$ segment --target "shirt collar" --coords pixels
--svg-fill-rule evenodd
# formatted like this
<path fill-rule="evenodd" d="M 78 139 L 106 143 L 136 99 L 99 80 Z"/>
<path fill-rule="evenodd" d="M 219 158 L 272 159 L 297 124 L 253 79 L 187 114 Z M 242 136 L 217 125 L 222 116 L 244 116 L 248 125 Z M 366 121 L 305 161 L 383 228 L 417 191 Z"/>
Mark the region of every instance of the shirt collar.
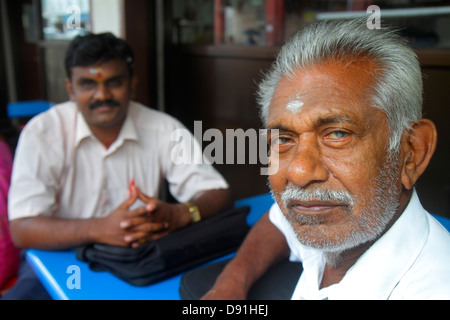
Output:
<path fill-rule="evenodd" d="M 138 141 L 139 137 L 135 124 L 133 120 L 134 108 L 132 102 L 130 103 L 126 118 L 118 137 L 115 142 L 111 145 L 110 150 L 114 145 L 116 149 L 126 140 L 131 140 Z M 77 110 L 76 121 L 75 147 L 78 146 L 81 141 L 89 137 L 91 137 L 96 140 L 96 139 L 85 120 L 80 111 Z"/>
<path fill-rule="evenodd" d="M 81 141 L 90 136 L 93 135 L 89 128 L 80 111 L 76 110 L 76 125 L 75 142 L 75 146 L 78 146 Z"/>
<path fill-rule="evenodd" d="M 332 299 L 388 299 L 391 293 L 400 280 L 416 259 L 424 246 L 429 233 L 429 228 L 426 213 L 420 203 L 415 189 L 408 205 L 403 213 L 387 232 L 366 251 L 348 271 L 340 283 L 329 288 L 328 297 Z"/>

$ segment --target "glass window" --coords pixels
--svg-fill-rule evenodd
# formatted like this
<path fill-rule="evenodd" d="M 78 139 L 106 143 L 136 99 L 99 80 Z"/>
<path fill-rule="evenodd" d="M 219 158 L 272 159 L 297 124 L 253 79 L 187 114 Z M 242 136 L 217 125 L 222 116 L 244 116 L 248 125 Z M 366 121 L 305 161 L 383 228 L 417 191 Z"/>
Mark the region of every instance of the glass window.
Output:
<path fill-rule="evenodd" d="M 265 7 L 265 0 L 260 0 L 244 1 L 238 0 L 223 1 L 223 16 L 221 17 L 224 21 L 223 37 L 222 42 L 230 44 L 245 45 L 264 45 L 265 43 L 266 12 Z M 220 19 L 217 15 L 215 19 Z"/>
<path fill-rule="evenodd" d="M 379 13 L 381 25 L 385 26 L 389 25 L 399 29 L 401 34 L 410 41 L 413 46 L 417 48 L 427 47 L 430 48 L 450 48 L 450 1 L 392 1 L 371 1 L 380 9 Z M 359 6 L 354 10 L 350 10 L 338 12 L 320 12 L 316 14 L 315 20 L 336 19 L 343 19 L 366 16 L 371 16 L 367 12 L 367 7 Z"/>
<path fill-rule="evenodd" d="M 214 42 L 214 36 L 213 32 L 214 26 L 214 0 L 173 0 L 173 9 L 172 14 L 173 28 L 172 37 L 173 43 L 182 44 L 206 44 Z"/>
<path fill-rule="evenodd" d="M 89 0 L 41 0 L 41 6 L 43 39 L 71 39 L 80 34 L 91 30 L 90 11 Z"/>
<path fill-rule="evenodd" d="M 402 34 L 410 40 L 415 47 L 450 48 L 450 0 L 383 0 L 379 1 L 363 0 L 309 0 L 305 1 L 295 0 L 172 0 L 173 34 L 173 43 L 180 44 L 223 44 L 265 46 L 276 46 L 280 45 L 293 35 L 296 31 L 311 23 L 327 19 L 345 19 L 365 16 L 369 18 L 372 14 L 367 12 L 368 6 L 375 5 L 380 9 L 381 25 L 391 25 L 401 28 Z"/>

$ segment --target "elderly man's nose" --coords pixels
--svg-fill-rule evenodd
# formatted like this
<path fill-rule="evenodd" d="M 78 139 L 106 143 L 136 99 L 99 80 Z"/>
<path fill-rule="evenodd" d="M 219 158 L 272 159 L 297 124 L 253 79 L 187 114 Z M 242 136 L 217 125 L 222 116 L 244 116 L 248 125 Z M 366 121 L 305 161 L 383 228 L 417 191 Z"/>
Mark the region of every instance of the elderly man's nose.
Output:
<path fill-rule="evenodd" d="M 300 147 L 295 156 L 289 165 L 287 173 L 287 179 L 292 183 L 298 186 L 303 187 L 315 182 L 322 182 L 326 181 L 329 177 L 329 172 L 326 166 L 324 165 L 319 152 L 316 148 L 310 147 Z"/>

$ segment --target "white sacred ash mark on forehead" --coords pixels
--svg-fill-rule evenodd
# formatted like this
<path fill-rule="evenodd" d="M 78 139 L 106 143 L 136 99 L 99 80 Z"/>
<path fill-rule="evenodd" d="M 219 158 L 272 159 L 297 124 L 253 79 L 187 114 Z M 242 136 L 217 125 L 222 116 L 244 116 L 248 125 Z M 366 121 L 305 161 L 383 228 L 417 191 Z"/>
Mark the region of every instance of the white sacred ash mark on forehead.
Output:
<path fill-rule="evenodd" d="M 295 100 L 288 102 L 286 105 L 286 109 L 289 111 L 294 114 L 300 112 L 301 109 L 304 104 L 305 103 L 299 100 Z"/>
<path fill-rule="evenodd" d="M 304 104 L 304 102 L 300 100 L 301 95 L 299 93 L 295 96 L 295 100 L 293 100 L 289 101 L 286 105 L 286 109 L 290 112 L 294 114 L 298 113 L 301 109 Z"/>

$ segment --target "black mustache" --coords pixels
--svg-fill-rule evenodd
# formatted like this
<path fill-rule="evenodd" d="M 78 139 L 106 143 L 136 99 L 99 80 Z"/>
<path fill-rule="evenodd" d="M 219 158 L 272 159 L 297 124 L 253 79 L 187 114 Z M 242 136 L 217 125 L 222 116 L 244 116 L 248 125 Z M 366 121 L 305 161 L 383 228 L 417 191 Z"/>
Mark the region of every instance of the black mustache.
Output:
<path fill-rule="evenodd" d="M 120 105 L 121 104 L 117 101 L 113 99 L 109 99 L 102 101 L 100 100 L 96 101 L 91 104 L 90 104 L 89 108 L 92 110 L 99 107 L 106 105 L 106 106 L 115 107 L 119 107 Z"/>

